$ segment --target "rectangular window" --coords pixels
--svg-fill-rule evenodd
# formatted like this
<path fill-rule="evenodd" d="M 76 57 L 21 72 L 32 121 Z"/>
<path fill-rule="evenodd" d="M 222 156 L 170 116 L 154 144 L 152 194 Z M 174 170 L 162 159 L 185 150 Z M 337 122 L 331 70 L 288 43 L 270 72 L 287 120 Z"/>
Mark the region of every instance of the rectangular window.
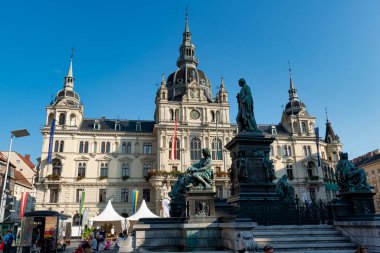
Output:
<path fill-rule="evenodd" d="M 76 202 L 79 203 L 81 199 L 82 195 L 82 192 L 85 190 L 83 189 L 77 189 L 76 192 Z"/>
<path fill-rule="evenodd" d="M 150 189 L 143 189 L 143 200 L 144 198 L 146 202 L 150 202 Z"/>
<path fill-rule="evenodd" d="M 50 203 L 58 203 L 58 197 L 59 199 L 58 193 L 59 195 L 58 190 L 59 189 L 50 189 Z"/>
<path fill-rule="evenodd" d="M 128 143 L 124 142 L 122 144 L 122 154 L 126 154 L 127 144 Z"/>
<path fill-rule="evenodd" d="M 216 188 L 217 197 L 220 199 L 223 199 L 223 187 L 222 186 L 219 186 L 217 187 Z"/>
<path fill-rule="evenodd" d="M 99 203 L 103 203 L 106 202 L 106 189 L 99 189 Z"/>
<path fill-rule="evenodd" d="M 129 165 L 127 164 L 123 164 L 122 167 L 122 177 L 127 176 L 129 176 Z"/>
<path fill-rule="evenodd" d="M 337 154 L 334 150 L 333 155 L 333 161 L 337 161 L 338 160 L 337 155 Z"/>
<path fill-rule="evenodd" d="M 151 167 L 151 164 L 144 164 L 143 169 L 143 175 L 144 177 L 148 176 L 148 173 Z"/>
<path fill-rule="evenodd" d="M 129 192 L 129 190 L 127 189 L 121 189 L 121 202 L 128 202 Z"/>

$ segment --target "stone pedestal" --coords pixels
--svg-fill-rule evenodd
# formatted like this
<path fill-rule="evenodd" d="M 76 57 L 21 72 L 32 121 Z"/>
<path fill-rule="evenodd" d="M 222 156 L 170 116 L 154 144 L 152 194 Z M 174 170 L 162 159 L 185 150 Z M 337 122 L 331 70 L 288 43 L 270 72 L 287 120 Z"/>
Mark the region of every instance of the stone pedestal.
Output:
<path fill-rule="evenodd" d="M 270 146 L 274 139 L 272 136 L 267 136 L 259 132 L 241 132 L 225 146 L 230 152 L 232 160 L 232 164 L 230 173 L 231 185 L 231 195 L 228 201 L 234 208 L 234 212 L 237 218 L 250 218 L 255 222 L 266 225 L 273 224 L 281 224 L 281 218 L 278 214 L 280 213 L 281 205 L 280 199 L 275 190 L 275 185 L 268 177 L 268 172 L 263 166 L 263 161 L 266 154 L 270 152 Z"/>
<path fill-rule="evenodd" d="M 334 201 L 332 207 L 334 220 L 347 219 L 356 219 L 354 220 L 366 219 L 366 216 L 370 215 L 375 213 L 375 209 L 373 197 L 376 193 L 368 192 L 348 192 L 337 195 L 338 199 Z"/>
<path fill-rule="evenodd" d="M 189 218 L 188 223 L 200 223 L 213 222 L 216 220 L 215 213 L 215 205 L 214 201 L 216 192 L 209 190 L 204 190 L 190 189 L 185 195 L 187 206 L 187 217 Z"/>

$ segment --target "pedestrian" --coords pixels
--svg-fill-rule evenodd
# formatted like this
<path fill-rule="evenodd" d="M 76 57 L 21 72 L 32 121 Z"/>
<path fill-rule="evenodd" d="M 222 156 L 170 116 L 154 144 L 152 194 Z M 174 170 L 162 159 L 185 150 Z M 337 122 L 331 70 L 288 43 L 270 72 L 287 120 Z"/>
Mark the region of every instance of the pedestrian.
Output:
<path fill-rule="evenodd" d="M 11 252 L 11 248 L 14 240 L 15 238 L 13 234 L 12 235 L 12 230 L 8 230 L 6 235 L 4 237 L 4 244 L 3 253 L 9 253 Z"/>
<path fill-rule="evenodd" d="M 264 248 L 264 253 L 274 253 L 275 252 L 273 247 L 269 245 L 266 245 Z"/>
<path fill-rule="evenodd" d="M 368 247 L 367 247 L 363 245 L 359 245 L 357 251 L 356 249 L 355 253 L 368 253 Z"/>
<path fill-rule="evenodd" d="M 98 249 L 98 242 L 96 238 L 95 238 L 93 233 L 90 233 L 90 237 L 89 235 L 90 241 L 90 245 L 91 249 L 96 250 Z"/>

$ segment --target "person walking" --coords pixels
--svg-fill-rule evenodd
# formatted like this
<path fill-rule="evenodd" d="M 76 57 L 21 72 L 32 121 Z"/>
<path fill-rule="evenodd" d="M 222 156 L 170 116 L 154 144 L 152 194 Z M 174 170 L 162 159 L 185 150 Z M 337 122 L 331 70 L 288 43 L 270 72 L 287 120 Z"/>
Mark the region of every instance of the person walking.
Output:
<path fill-rule="evenodd" d="M 273 247 L 268 245 L 267 244 L 264 248 L 264 253 L 274 253 L 275 252 Z"/>
<path fill-rule="evenodd" d="M 15 238 L 13 234 L 12 235 L 12 230 L 8 230 L 6 235 L 4 237 L 4 244 L 3 253 L 9 253 L 11 252 L 11 248 L 14 240 Z"/>

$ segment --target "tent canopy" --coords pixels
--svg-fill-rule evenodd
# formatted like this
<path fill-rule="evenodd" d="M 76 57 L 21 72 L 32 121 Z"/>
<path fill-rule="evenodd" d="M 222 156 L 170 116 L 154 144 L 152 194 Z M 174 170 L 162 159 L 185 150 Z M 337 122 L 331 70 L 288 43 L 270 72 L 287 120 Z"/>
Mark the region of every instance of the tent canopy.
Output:
<path fill-rule="evenodd" d="M 127 220 L 132 221 L 137 221 L 142 218 L 156 218 L 160 217 L 154 214 L 154 213 L 150 211 L 146 204 L 144 198 L 143 200 L 140 207 L 137 211 L 136 213 L 131 216 L 127 218 Z"/>
<path fill-rule="evenodd" d="M 111 200 L 109 200 L 106 207 L 98 216 L 90 218 L 89 220 L 92 222 L 99 221 L 125 221 L 125 218 L 119 215 L 114 209 L 112 205 Z"/>

